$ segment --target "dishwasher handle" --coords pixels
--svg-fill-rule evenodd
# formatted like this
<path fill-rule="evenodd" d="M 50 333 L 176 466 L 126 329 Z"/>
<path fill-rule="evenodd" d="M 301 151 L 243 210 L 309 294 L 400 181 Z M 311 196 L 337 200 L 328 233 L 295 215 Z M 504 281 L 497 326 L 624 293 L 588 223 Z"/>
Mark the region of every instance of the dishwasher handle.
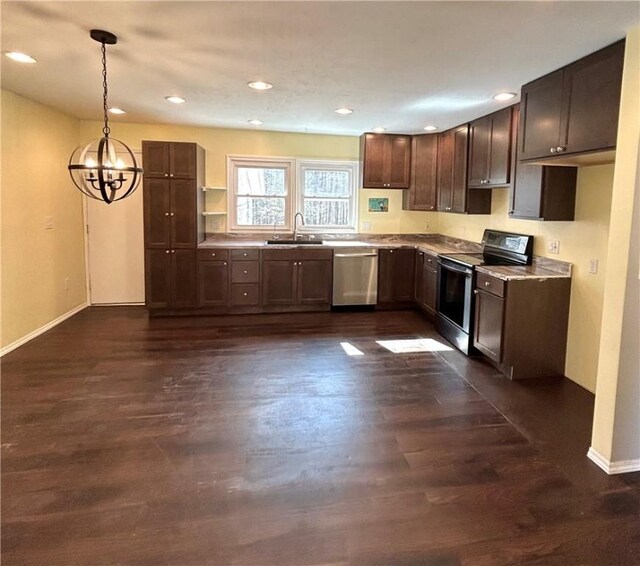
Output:
<path fill-rule="evenodd" d="M 378 253 L 373 253 L 351 254 L 343 254 L 335 253 L 334 256 L 336 258 L 348 258 L 369 257 L 377 257 Z"/>

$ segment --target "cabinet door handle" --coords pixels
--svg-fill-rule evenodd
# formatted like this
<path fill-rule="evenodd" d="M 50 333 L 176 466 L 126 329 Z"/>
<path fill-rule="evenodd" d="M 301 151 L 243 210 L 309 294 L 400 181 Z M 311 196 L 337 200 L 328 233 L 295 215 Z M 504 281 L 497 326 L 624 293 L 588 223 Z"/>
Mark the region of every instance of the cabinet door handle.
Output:
<path fill-rule="evenodd" d="M 165 253 L 168 254 L 171 252 L 168 250 L 166 250 Z"/>
<path fill-rule="evenodd" d="M 175 175 L 171 174 L 168 176 L 172 177 Z"/>
<path fill-rule="evenodd" d="M 175 215 L 172 211 L 170 214 L 171 218 L 172 217 Z"/>
<path fill-rule="evenodd" d="M 166 177 L 168 177 L 168 174 L 166 173 L 163 175 Z"/>
<path fill-rule="evenodd" d="M 389 253 L 393 253 L 393 250 L 389 250 Z"/>
<path fill-rule="evenodd" d="M 565 151 L 566 148 L 562 146 L 559 146 L 556 148 L 558 153 Z"/>
<path fill-rule="evenodd" d="M 558 148 L 553 147 L 551 149 L 550 147 L 550 152 L 552 153 L 556 153 L 557 149 Z"/>
<path fill-rule="evenodd" d="M 211 253 L 212 258 L 213 257 L 216 257 L 216 253 Z"/>
<path fill-rule="evenodd" d="M 477 295 L 479 291 L 476 289 L 474 291 L 475 296 L 476 295 Z"/>
<path fill-rule="evenodd" d="M 175 250 L 171 250 L 172 255 L 174 252 L 175 254 Z"/>
<path fill-rule="evenodd" d="M 484 281 L 485 287 L 489 287 L 490 286 L 490 282 L 489 281 L 485 281 L 485 283 Z"/>
<path fill-rule="evenodd" d="M 165 216 L 169 216 L 169 214 L 171 213 L 167 212 L 166 211 Z"/>
<path fill-rule="evenodd" d="M 223 265 L 226 266 L 227 266 L 227 262 L 224 262 Z"/>
<path fill-rule="evenodd" d="M 247 253 L 243 253 L 243 257 L 246 257 L 247 255 Z"/>
<path fill-rule="evenodd" d="M 243 274 L 248 274 L 248 272 L 249 271 L 245 270 L 244 269 Z"/>
<path fill-rule="evenodd" d="M 244 291 L 243 296 L 247 296 L 248 294 L 249 293 L 245 292 Z"/>

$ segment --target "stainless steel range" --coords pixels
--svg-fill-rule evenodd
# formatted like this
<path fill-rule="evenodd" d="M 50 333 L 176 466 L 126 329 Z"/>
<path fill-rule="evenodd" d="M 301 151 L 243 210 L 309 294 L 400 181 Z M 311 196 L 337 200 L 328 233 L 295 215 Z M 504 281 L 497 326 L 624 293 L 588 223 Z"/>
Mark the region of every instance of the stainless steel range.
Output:
<path fill-rule="evenodd" d="M 510 233 L 494 230 L 485 230 L 482 241 L 483 251 L 479 253 L 444 254 L 439 256 L 436 327 L 439 332 L 466 355 L 480 355 L 473 345 L 473 336 L 475 297 L 474 293 L 475 283 L 475 267 L 483 265 L 530 265 L 532 260 L 533 236 Z"/>

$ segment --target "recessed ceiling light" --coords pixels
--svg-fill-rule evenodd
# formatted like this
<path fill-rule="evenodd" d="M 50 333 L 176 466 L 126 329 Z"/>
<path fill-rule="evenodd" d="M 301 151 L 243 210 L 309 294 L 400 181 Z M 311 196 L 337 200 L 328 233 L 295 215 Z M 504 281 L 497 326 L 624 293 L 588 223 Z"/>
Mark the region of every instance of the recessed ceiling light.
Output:
<path fill-rule="evenodd" d="M 119 115 L 126 114 L 126 111 L 125 111 L 120 108 L 116 107 L 111 107 L 113 108 L 109 108 L 109 112 L 113 114 Z"/>
<path fill-rule="evenodd" d="M 257 126 L 263 125 L 263 121 L 256 119 L 251 119 L 253 120 L 248 120 L 248 123 L 252 125 Z"/>
<path fill-rule="evenodd" d="M 336 113 L 342 115 L 348 115 L 352 113 L 353 113 L 353 109 L 348 108 L 344 107 L 346 108 L 339 108 L 333 111 Z"/>
<path fill-rule="evenodd" d="M 171 96 L 166 96 L 165 99 L 169 102 L 176 104 L 181 104 L 186 102 L 186 99 L 182 97 L 173 95 Z"/>
<path fill-rule="evenodd" d="M 36 63 L 36 59 L 35 59 L 27 54 L 21 52 L 13 51 L 7 51 L 3 53 L 9 58 L 17 62 L 31 64 Z"/>
<path fill-rule="evenodd" d="M 378 127 L 373 128 L 373 132 L 378 133 L 382 133 L 386 131 L 387 131 L 386 128 L 380 126 Z"/>
<path fill-rule="evenodd" d="M 426 131 L 435 131 L 439 129 L 438 126 L 432 125 L 427 125 L 429 126 L 425 126 L 424 129 Z"/>
<path fill-rule="evenodd" d="M 272 89 L 273 85 L 267 82 L 261 81 L 252 81 L 247 83 L 247 85 L 251 88 L 255 90 L 267 90 Z"/>
<path fill-rule="evenodd" d="M 498 101 L 503 101 L 510 100 L 517 96 L 515 93 L 507 92 L 503 92 L 497 94 L 493 96 L 494 99 Z"/>

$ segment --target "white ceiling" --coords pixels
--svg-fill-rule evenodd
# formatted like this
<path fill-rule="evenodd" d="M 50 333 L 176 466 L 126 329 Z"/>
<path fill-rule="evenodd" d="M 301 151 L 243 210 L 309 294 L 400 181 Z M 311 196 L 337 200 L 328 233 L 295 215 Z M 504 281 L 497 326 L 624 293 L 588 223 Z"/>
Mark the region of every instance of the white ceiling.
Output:
<path fill-rule="evenodd" d="M 37 58 L 37 65 L 22 65 L 2 58 L 2 87 L 86 120 L 101 118 L 101 77 L 99 45 L 88 37 L 90 28 L 102 28 L 119 35 L 119 44 L 108 48 L 110 104 L 126 109 L 127 115 L 111 118 L 115 126 L 118 121 L 173 123 L 251 129 L 247 119 L 263 119 L 262 129 L 356 135 L 382 125 L 395 132 L 419 133 L 426 124 L 438 124 L 443 130 L 506 105 L 490 99 L 498 91 L 518 92 L 522 84 L 615 41 L 640 20 L 638 2 L 219 2 L 203 1 L 14 2 L 2 1 L 2 50 L 21 50 Z M 272 91 L 256 92 L 246 86 L 247 81 L 260 79 L 274 83 Z M 165 95 L 184 95 L 189 103 L 178 106 L 165 102 Z M 356 111 L 343 118 L 332 111 L 343 105 Z"/>

